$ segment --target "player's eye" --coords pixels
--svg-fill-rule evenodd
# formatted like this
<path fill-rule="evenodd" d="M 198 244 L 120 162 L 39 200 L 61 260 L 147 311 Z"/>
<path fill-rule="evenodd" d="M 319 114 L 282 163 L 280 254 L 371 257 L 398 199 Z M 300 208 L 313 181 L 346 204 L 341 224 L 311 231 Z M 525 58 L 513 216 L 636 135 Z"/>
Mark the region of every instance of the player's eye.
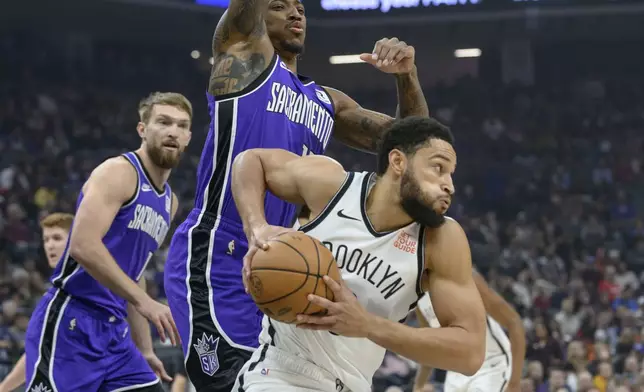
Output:
<path fill-rule="evenodd" d="M 304 15 L 305 11 L 304 8 L 298 8 L 298 12 L 302 15 Z"/>

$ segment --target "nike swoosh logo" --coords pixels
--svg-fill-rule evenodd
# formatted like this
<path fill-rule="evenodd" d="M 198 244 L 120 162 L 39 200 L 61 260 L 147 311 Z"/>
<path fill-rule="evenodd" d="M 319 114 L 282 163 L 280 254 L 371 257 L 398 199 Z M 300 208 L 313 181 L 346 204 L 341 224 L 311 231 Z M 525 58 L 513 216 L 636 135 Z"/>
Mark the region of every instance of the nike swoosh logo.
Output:
<path fill-rule="evenodd" d="M 343 212 L 343 210 L 341 210 L 337 212 L 338 217 L 351 220 L 358 221 L 359 221 L 359 219 L 345 215 Z"/>

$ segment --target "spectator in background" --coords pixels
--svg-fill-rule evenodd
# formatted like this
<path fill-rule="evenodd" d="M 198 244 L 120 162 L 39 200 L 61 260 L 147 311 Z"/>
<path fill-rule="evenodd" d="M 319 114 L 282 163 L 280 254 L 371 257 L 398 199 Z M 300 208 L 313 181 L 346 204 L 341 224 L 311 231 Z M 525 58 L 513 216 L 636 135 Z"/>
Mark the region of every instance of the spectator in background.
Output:
<path fill-rule="evenodd" d="M 607 392 L 610 388 L 614 387 L 613 378 L 613 368 L 612 364 L 608 361 L 603 361 L 599 363 L 598 371 L 599 370 L 598 374 L 594 377 L 593 382 L 595 387 L 601 392 Z"/>
<path fill-rule="evenodd" d="M 541 365 L 543 369 L 550 369 L 551 366 L 558 365 L 562 359 L 562 351 L 556 339 L 551 334 L 550 327 L 542 321 L 535 324 L 534 333 L 534 337 L 528 345 L 526 356 L 527 359 L 533 361 L 538 361 Z"/>
<path fill-rule="evenodd" d="M 565 341 L 569 342 L 576 336 L 581 326 L 581 318 L 580 314 L 574 312 L 574 300 L 571 296 L 562 301 L 561 310 L 555 317 L 555 321 L 557 322 L 563 337 Z"/>
<path fill-rule="evenodd" d="M 549 371 L 549 375 L 548 379 L 546 383 L 541 385 L 537 390 L 537 392 L 558 392 L 563 391 L 568 392 L 572 392 L 570 388 L 566 384 L 566 375 L 564 370 L 556 366 L 552 366 Z"/>

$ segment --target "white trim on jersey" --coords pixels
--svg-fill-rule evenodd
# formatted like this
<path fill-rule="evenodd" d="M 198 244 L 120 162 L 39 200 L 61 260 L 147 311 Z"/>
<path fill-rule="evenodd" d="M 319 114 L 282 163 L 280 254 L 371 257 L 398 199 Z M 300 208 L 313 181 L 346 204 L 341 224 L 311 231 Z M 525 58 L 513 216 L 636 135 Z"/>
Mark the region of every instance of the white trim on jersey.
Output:
<path fill-rule="evenodd" d="M 43 317 L 43 322 L 38 347 L 38 357 L 35 363 L 32 373 L 32 378 L 24 385 L 27 385 L 26 390 L 29 391 L 37 375 L 37 370 L 42 359 L 42 355 L 45 333 L 48 327 L 47 322 L 53 305 L 61 292 L 61 289 L 57 289 L 50 301 Z M 52 341 L 52 347 L 50 355 L 49 353 L 48 370 L 48 380 L 55 392 L 58 392 L 53 375 L 53 369 L 55 357 L 57 337 L 61 320 L 67 306 L 72 297 L 68 296 L 67 297 L 60 308 L 55 323 Z"/>
<path fill-rule="evenodd" d="M 147 383 L 140 384 L 123 387 L 112 391 L 110 392 L 123 392 L 137 389 L 152 386 L 158 383 L 160 383 L 160 379 L 158 377 L 157 379 Z"/>
<path fill-rule="evenodd" d="M 200 225 L 207 208 L 209 197 L 209 186 L 207 185 L 204 190 L 204 194 L 200 213 L 195 223 L 188 231 L 188 239 L 187 244 L 188 252 L 186 266 L 186 275 L 185 282 L 187 290 L 186 300 L 188 307 L 189 329 L 189 342 L 192 342 L 194 330 L 193 315 L 193 310 L 191 302 L 192 295 L 192 291 L 190 283 L 191 274 L 192 244 L 193 233 L 194 229 Z M 263 86 L 271 77 L 275 71 L 279 61 L 279 56 L 275 54 L 277 57 L 271 71 L 257 87 L 250 91 L 241 95 L 223 99 L 215 99 L 215 103 L 213 125 L 213 142 L 214 146 L 213 151 L 212 168 L 207 184 L 210 184 L 214 175 L 216 167 L 219 144 L 218 146 L 219 124 L 219 105 L 223 102 L 231 100 L 235 100 L 234 105 L 235 114 L 236 114 L 238 99 L 249 95 L 253 93 Z M 219 329 L 219 333 L 230 346 L 250 351 L 254 351 L 256 349 L 245 346 L 238 345 L 232 342 L 225 332 L 221 330 L 219 322 L 216 320 L 214 311 L 212 298 L 213 294 L 209 276 L 207 274 L 209 306 L 211 317 L 214 325 Z M 209 246 L 207 263 L 207 268 L 208 274 L 211 270 L 212 260 L 212 244 L 214 240 L 211 232 L 211 239 Z M 231 133 L 230 152 L 234 149 L 235 144 L 236 124 L 236 115 Z M 187 365 L 191 351 L 188 347 L 184 360 L 184 364 Z M 218 204 L 221 206 L 225 193 L 221 191 L 221 197 Z M 226 170 L 230 167 L 231 154 L 229 152 L 229 157 Z M 219 218 L 216 219 L 215 228 L 219 226 Z"/>
<path fill-rule="evenodd" d="M 235 95 L 231 97 L 222 99 L 215 98 L 215 102 L 218 103 L 225 102 L 231 100 L 237 100 L 252 94 L 259 89 L 269 81 L 275 71 L 277 66 L 280 62 L 280 57 L 275 52 L 274 56 L 277 56 L 273 68 L 268 75 L 265 76 L 263 81 L 259 85 L 253 89 L 241 95 Z M 233 149 L 234 145 L 231 140 L 230 148 Z M 213 166 L 216 161 L 215 159 Z M 214 134 L 217 135 L 217 133 Z"/>
<path fill-rule="evenodd" d="M 208 289 L 209 307 L 211 318 L 219 333 L 231 347 L 248 351 L 255 351 L 256 348 L 248 346 L 237 344 L 232 341 L 221 326 L 217 318 L 213 300 L 214 294 L 210 277 L 212 268 L 213 250 L 216 233 L 219 227 L 221 220 L 221 215 L 226 192 L 222 192 L 218 202 L 217 213 L 217 217 L 210 233 L 210 240 L 209 244 L 206 271 L 206 282 Z M 233 99 L 233 109 L 230 142 L 230 146 L 226 163 L 226 168 L 230 168 L 231 166 L 235 140 L 237 129 L 237 120 L 238 98 Z M 226 169 L 222 189 L 227 189 L 231 170 Z M 215 110 L 217 110 L 219 103 L 216 103 Z"/>

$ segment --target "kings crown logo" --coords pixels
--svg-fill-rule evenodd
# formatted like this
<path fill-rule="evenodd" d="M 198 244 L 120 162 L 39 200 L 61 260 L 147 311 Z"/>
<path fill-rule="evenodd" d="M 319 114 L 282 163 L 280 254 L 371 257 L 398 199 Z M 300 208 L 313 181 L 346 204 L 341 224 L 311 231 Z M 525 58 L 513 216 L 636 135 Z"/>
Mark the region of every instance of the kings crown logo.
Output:
<path fill-rule="evenodd" d="M 197 338 L 197 344 L 192 344 L 198 354 L 202 370 L 206 375 L 213 376 L 219 367 L 219 363 L 217 353 L 217 349 L 219 341 L 219 338 L 214 339 L 211 335 L 206 335 L 204 332 L 201 339 Z"/>
<path fill-rule="evenodd" d="M 42 383 L 39 383 L 39 384 L 33 387 L 28 391 L 30 392 L 51 392 L 53 391 Z"/>

